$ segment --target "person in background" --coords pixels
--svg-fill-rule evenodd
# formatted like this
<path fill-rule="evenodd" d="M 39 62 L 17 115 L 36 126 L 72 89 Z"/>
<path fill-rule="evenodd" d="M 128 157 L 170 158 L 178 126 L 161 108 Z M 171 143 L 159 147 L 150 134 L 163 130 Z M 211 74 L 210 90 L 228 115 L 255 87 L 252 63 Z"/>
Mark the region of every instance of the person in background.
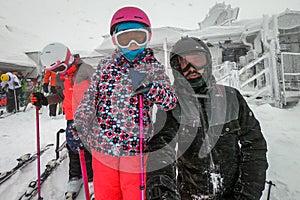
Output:
<path fill-rule="evenodd" d="M 56 73 L 52 71 L 47 71 L 46 69 L 44 77 L 43 90 L 46 94 L 47 95 L 49 95 L 49 82 L 50 84 L 50 95 L 55 94 L 57 93 L 56 86 L 56 80 L 55 82 L 56 77 Z M 52 118 L 56 116 L 57 104 L 57 103 L 55 104 L 50 104 L 49 107 L 49 117 Z"/>
<path fill-rule="evenodd" d="M 178 104 L 173 110 L 166 113 L 160 111 L 156 117 L 157 121 L 156 127 L 161 127 L 149 142 L 149 152 L 147 167 L 147 200 L 162 199 L 177 199 L 192 200 L 196 199 L 217 200 L 259 200 L 265 187 L 266 172 L 268 165 L 266 156 L 267 146 L 258 121 L 242 95 L 234 88 L 217 84 L 212 74 L 212 59 L 210 51 L 206 44 L 198 38 L 192 37 L 184 37 L 174 44 L 170 54 L 170 64 L 173 70 L 175 91 L 178 97 Z M 178 177 L 176 172 L 178 169 Z"/>
<path fill-rule="evenodd" d="M 17 76 L 11 73 L 12 72 L 8 72 L 3 74 L 2 74 L 0 78 L 2 82 L 1 83 L 1 90 L 5 91 L 6 93 L 7 102 L 6 105 L 6 109 L 8 113 L 17 112 L 19 111 L 19 96 L 21 92 L 21 85 L 20 81 Z"/>
<path fill-rule="evenodd" d="M 4 89 L 3 91 L 0 87 L 0 107 L 6 107 L 6 101 L 7 103 L 6 98 L 6 93 Z M 1 112 L 3 115 L 3 111 L 1 108 Z"/>
<path fill-rule="evenodd" d="M 140 184 L 140 152 L 146 146 L 148 141 L 152 134 L 151 117 L 152 106 L 155 104 L 165 111 L 173 109 L 176 104 L 177 99 L 173 89 L 171 88 L 169 79 L 166 75 L 164 67 L 156 58 L 152 49 L 146 47 L 151 38 L 151 26 L 149 18 L 144 11 L 136 7 L 123 7 L 116 11 L 111 19 L 110 32 L 113 43 L 117 46 L 112 56 L 101 60 L 87 92 L 85 94 L 75 114 L 74 138 L 79 140 L 92 151 L 93 161 L 95 196 L 97 200 L 139 200 L 143 190 Z M 139 95 L 142 95 L 143 107 L 143 112 L 139 119 Z M 144 131 L 144 143 L 140 147 L 139 131 Z M 143 123 L 143 129 L 139 130 L 139 123 L 141 119 Z M 144 161 L 146 161 L 146 155 L 144 155 Z"/>
<path fill-rule="evenodd" d="M 15 71 L 11 73 L 15 75 L 16 75 L 19 80 L 21 84 L 21 91 L 19 97 L 19 106 L 22 107 L 24 106 L 24 101 L 25 101 L 24 97 L 25 91 L 25 84 L 26 80 L 24 76 L 22 75 L 23 74 L 16 71 Z"/>
<path fill-rule="evenodd" d="M 52 43 L 45 46 L 41 53 L 40 60 L 43 65 L 46 69 L 46 71 L 51 71 L 57 73 L 56 80 L 57 92 L 46 97 L 40 92 L 31 93 L 31 103 L 36 106 L 41 107 L 42 105 L 46 106 L 49 104 L 55 104 L 63 101 L 63 110 L 67 121 L 66 134 L 67 145 L 69 157 L 69 177 L 68 186 L 65 195 L 65 199 L 71 199 L 77 196 L 83 183 L 79 156 L 78 152 L 78 148 L 74 147 L 73 134 L 72 136 L 71 128 L 74 121 L 74 113 L 82 97 L 84 92 L 88 87 L 91 77 L 95 70 L 92 66 L 85 63 L 81 60 L 78 54 L 72 55 L 68 47 L 60 43 Z M 91 199 L 94 199 L 93 186 L 93 181 L 92 160 L 90 152 L 85 149 L 85 156 L 88 175 L 89 186 L 90 186 Z"/>

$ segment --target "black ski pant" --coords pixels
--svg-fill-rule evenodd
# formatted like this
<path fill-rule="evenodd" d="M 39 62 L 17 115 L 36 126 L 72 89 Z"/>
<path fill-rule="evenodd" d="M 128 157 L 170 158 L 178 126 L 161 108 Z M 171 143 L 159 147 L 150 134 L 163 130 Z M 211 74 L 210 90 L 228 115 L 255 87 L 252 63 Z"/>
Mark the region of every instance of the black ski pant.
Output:
<path fill-rule="evenodd" d="M 7 101 L 6 108 L 8 113 L 10 113 L 14 111 L 17 103 L 17 108 L 16 111 L 20 110 L 19 109 L 19 96 L 21 92 L 21 88 L 18 88 L 14 90 L 12 89 L 8 89 L 8 91 L 6 95 Z M 16 104 L 15 102 L 15 98 L 17 101 L 17 102 Z"/>
<path fill-rule="evenodd" d="M 49 107 L 49 116 L 51 117 L 52 116 L 56 116 L 57 104 L 50 104 Z"/>
<path fill-rule="evenodd" d="M 76 177 L 80 178 L 82 177 L 81 170 L 80 162 L 79 153 L 76 152 L 76 153 L 71 150 L 70 149 L 68 145 L 67 144 L 69 159 L 69 180 L 72 178 Z M 92 160 L 92 156 L 90 152 L 85 148 L 84 149 L 85 157 L 87 173 L 88 175 L 88 181 L 92 181 L 93 179 Z M 67 129 L 70 127 L 73 122 L 73 120 L 68 120 L 67 123 Z"/>

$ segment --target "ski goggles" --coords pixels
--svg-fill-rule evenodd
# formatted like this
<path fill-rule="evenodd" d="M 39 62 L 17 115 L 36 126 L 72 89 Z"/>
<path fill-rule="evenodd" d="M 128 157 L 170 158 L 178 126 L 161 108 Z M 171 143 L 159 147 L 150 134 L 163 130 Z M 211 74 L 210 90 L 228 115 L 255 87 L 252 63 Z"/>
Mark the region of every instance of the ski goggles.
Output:
<path fill-rule="evenodd" d="M 185 72 L 189 70 L 192 67 L 196 69 L 197 70 L 201 70 L 208 66 L 208 56 L 206 52 L 199 52 L 195 53 L 183 56 L 178 56 L 172 61 L 171 66 L 174 67 L 172 68 L 181 72 Z"/>
<path fill-rule="evenodd" d="M 121 48 L 127 48 L 133 43 L 134 43 L 139 46 L 143 46 L 147 44 L 149 39 L 149 32 L 145 29 L 129 29 L 127 30 L 121 31 L 114 34 L 115 40 L 117 45 Z"/>
<path fill-rule="evenodd" d="M 63 62 L 59 61 L 57 61 L 57 63 L 53 65 L 49 68 L 47 68 L 47 70 L 52 71 L 56 73 L 63 73 L 67 70 L 68 66 Z"/>

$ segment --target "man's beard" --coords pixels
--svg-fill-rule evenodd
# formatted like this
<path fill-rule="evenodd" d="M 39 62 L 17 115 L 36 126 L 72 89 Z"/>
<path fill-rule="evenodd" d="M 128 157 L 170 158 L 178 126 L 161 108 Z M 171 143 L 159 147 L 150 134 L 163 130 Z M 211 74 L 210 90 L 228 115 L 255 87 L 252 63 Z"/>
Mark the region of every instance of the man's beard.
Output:
<path fill-rule="evenodd" d="M 192 74 L 196 74 L 202 76 L 202 74 L 195 70 L 191 71 L 189 71 L 185 76 L 188 80 L 188 76 Z M 191 80 L 190 78 L 189 80 Z"/>

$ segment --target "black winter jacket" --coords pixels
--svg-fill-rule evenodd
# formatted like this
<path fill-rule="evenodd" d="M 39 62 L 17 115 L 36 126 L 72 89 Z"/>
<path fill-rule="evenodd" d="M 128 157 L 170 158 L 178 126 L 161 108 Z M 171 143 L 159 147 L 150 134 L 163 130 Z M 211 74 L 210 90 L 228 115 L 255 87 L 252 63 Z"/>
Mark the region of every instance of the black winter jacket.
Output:
<path fill-rule="evenodd" d="M 242 96 L 236 89 L 230 87 L 218 85 L 214 85 L 204 96 L 198 93 L 192 95 L 185 92 L 178 92 L 179 103 L 175 109 L 166 113 L 159 110 L 156 119 L 156 129 L 160 129 L 149 142 L 148 148 L 149 154 L 147 164 L 147 199 L 181 199 L 185 200 L 194 199 L 224 199 L 232 200 L 236 199 L 255 200 L 260 199 L 265 184 L 266 170 L 268 166 L 266 156 L 267 146 L 258 121 Z"/>

